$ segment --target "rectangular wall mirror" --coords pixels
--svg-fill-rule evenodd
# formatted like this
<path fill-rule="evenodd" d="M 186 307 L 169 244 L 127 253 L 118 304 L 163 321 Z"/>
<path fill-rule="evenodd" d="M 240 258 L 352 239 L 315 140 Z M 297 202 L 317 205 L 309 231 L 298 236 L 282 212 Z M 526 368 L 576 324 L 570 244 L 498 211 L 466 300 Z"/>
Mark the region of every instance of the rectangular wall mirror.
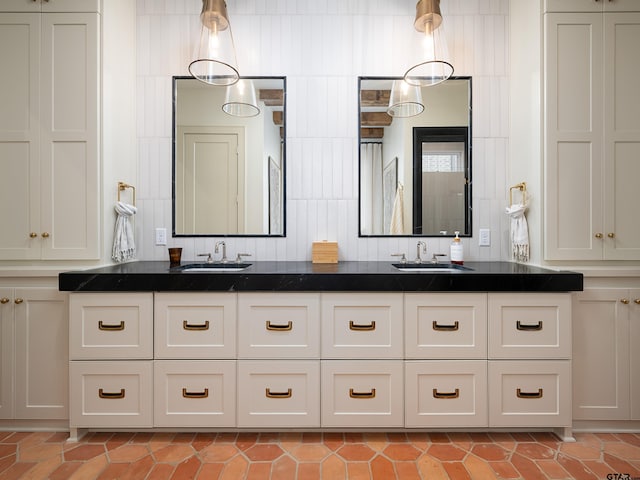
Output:
<path fill-rule="evenodd" d="M 393 82 L 403 80 L 399 77 L 359 77 L 359 134 L 360 146 L 359 169 L 359 233 L 361 237 L 396 236 L 454 236 L 454 231 L 459 231 L 461 236 L 471 236 L 471 116 L 472 100 L 471 77 L 453 77 L 441 84 L 420 88 L 424 112 L 410 117 L 389 116 L 388 112 Z"/>
<path fill-rule="evenodd" d="M 230 87 L 208 85 L 191 77 L 173 77 L 173 237 L 208 236 L 285 236 L 285 201 L 286 77 L 242 77 L 243 88 L 254 88 L 258 113 L 253 116 L 231 115 L 222 110 L 234 100 L 228 96 Z"/>

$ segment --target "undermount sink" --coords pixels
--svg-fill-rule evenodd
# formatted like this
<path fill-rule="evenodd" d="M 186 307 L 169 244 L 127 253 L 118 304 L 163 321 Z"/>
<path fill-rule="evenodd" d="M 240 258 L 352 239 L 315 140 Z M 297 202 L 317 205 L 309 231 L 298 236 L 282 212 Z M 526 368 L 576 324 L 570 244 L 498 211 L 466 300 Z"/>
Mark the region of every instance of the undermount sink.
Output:
<path fill-rule="evenodd" d="M 242 271 L 251 266 L 251 263 L 196 263 L 192 264 L 187 264 L 172 269 L 172 271 L 178 271 L 186 273 L 192 273 L 205 272 L 209 273 L 218 272 L 237 272 Z"/>
<path fill-rule="evenodd" d="M 392 265 L 400 271 L 407 272 L 428 272 L 432 273 L 443 272 L 449 273 L 454 272 L 472 271 L 472 268 L 463 266 L 462 265 L 441 263 L 393 263 Z"/>

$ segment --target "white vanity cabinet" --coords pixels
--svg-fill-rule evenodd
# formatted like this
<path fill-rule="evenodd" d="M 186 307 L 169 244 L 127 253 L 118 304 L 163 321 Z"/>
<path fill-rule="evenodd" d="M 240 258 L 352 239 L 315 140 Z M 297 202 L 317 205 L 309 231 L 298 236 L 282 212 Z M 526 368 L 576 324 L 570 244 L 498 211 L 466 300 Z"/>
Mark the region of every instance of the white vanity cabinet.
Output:
<path fill-rule="evenodd" d="M 68 419 L 68 413 L 68 303 L 68 294 L 49 287 L 0 287 L 0 420 L 28 420 L 32 419 L 49 420 Z"/>
<path fill-rule="evenodd" d="M 95 427 L 220 428 L 254 429 L 275 428 L 333 429 L 338 428 L 515 428 L 536 427 L 571 428 L 571 350 L 570 346 L 571 304 L 569 293 L 315 292 L 143 292 L 139 293 L 72 293 L 70 303 L 70 340 L 71 426 L 74 439 L 80 429 Z"/>
<path fill-rule="evenodd" d="M 4 73 L 0 75 L 0 170 L 0 189 L 10 201 L 0 208 L 0 260 L 59 260 L 98 259 L 100 255 L 100 169 L 99 164 L 100 142 L 100 74 L 101 70 L 100 19 L 96 1 L 81 2 L 55 1 L 49 3 L 8 0 L 0 5 L 0 61 Z M 81 5 L 80 11 L 72 9 Z"/>
<path fill-rule="evenodd" d="M 571 298 L 567 293 L 405 293 L 405 339 L 407 360 L 405 364 L 405 415 L 407 427 L 427 428 L 431 426 L 480 427 L 530 427 L 542 425 L 563 428 L 571 427 Z"/>
<path fill-rule="evenodd" d="M 153 293 L 71 293 L 69 303 L 69 353 L 70 417 L 71 438 L 77 438 L 79 428 L 98 427 L 129 428 L 133 427 L 146 428 L 153 426 Z"/>
<path fill-rule="evenodd" d="M 640 420 L 640 354 L 637 349 L 640 342 L 640 289 L 610 288 L 591 288 L 575 294 L 573 306 L 575 318 L 573 329 L 574 354 L 573 373 L 573 395 L 574 399 L 573 418 L 579 421 L 619 421 Z"/>
<path fill-rule="evenodd" d="M 407 361 L 405 365 L 405 417 L 407 426 L 415 428 L 444 427 L 488 427 L 487 400 L 487 326 L 488 318 L 486 293 L 406 293 L 404 297 L 405 319 L 405 348 Z"/>
<path fill-rule="evenodd" d="M 636 80 L 640 75 L 637 47 L 640 42 L 640 2 L 629 0 L 603 1 L 547 0 L 544 16 L 544 181 L 545 187 L 544 238 L 545 260 L 640 260 L 640 225 L 635 219 L 636 180 L 639 172 L 637 159 L 640 154 L 640 93 Z"/>
<path fill-rule="evenodd" d="M 320 426 L 320 293 L 314 292 L 240 292 L 238 299 L 238 427 L 299 427 L 316 428 Z"/>
<path fill-rule="evenodd" d="M 559 427 L 571 427 L 571 298 L 569 294 L 559 293 L 521 293 L 517 295 L 502 293 L 488 293 L 489 333 L 488 345 L 489 425 L 497 427 L 533 427 L 541 424 Z"/>

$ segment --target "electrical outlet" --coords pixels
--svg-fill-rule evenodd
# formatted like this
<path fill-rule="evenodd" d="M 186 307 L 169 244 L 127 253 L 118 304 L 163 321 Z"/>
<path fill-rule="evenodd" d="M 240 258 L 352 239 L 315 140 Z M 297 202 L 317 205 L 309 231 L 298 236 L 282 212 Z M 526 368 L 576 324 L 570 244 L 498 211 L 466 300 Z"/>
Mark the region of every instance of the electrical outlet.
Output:
<path fill-rule="evenodd" d="M 166 228 L 156 228 L 155 231 L 155 244 L 158 246 L 162 246 L 167 244 L 167 235 Z"/>
<path fill-rule="evenodd" d="M 490 246 L 491 242 L 490 231 L 490 229 L 479 229 L 479 246 Z"/>

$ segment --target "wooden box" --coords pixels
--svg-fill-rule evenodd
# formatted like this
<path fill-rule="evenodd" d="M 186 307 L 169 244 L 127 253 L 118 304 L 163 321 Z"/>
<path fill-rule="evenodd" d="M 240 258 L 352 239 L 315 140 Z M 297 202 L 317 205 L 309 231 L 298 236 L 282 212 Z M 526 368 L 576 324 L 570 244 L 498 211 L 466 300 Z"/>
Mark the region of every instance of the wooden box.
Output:
<path fill-rule="evenodd" d="M 312 263 L 338 263 L 338 242 L 321 241 L 319 242 L 312 242 Z"/>

